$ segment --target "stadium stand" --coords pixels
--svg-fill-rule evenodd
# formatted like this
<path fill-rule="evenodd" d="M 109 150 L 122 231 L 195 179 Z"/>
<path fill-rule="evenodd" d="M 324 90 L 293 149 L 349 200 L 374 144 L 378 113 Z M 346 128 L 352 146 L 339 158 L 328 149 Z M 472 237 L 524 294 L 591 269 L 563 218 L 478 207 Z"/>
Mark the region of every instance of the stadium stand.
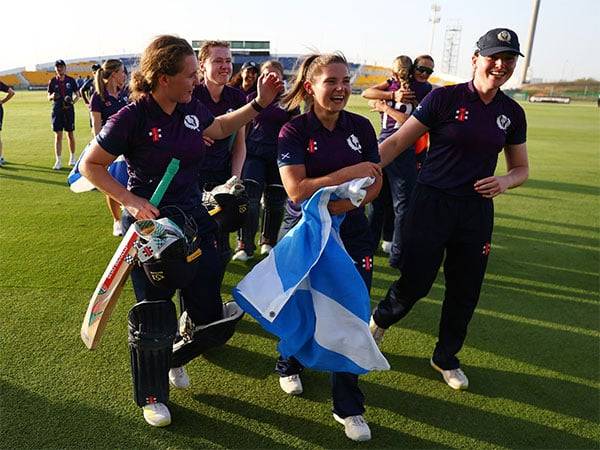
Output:
<path fill-rule="evenodd" d="M 14 74 L 9 74 L 11 75 L 4 75 L 0 76 L 0 81 L 4 83 L 9 86 L 13 87 L 19 85 L 20 83 L 18 76 Z"/>

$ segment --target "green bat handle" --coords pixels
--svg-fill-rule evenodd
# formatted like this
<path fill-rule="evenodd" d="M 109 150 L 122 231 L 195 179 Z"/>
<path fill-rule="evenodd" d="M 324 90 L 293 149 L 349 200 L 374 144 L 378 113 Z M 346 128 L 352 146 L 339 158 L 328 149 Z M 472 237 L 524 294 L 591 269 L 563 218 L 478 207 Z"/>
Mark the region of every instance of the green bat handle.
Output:
<path fill-rule="evenodd" d="M 177 172 L 179 168 L 180 161 L 174 157 L 170 162 L 162 178 L 152 196 L 149 201 L 153 206 L 157 207 L 162 199 L 170 183 Z"/>

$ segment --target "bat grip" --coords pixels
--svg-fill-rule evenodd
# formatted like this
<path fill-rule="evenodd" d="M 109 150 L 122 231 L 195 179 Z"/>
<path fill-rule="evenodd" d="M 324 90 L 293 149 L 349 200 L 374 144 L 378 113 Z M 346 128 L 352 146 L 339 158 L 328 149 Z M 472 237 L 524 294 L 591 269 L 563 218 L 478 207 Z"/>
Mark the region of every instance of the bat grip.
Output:
<path fill-rule="evenodd" d="M 179 168 L 180 161 L 174 157 L 170 162 L 162 178 L 152 196 L 149 201 L 153 206 L 157 207 L 160 203 L 170 183 L 177 172 Z"/>

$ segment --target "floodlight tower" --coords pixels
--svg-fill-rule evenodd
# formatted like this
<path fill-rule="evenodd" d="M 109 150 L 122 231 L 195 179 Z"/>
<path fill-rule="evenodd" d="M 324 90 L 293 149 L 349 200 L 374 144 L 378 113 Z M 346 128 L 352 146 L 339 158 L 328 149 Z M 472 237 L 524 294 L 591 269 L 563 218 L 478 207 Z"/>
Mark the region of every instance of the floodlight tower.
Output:
<path fill-rule="evenodd" d="M 433 47 L 435 32 L 435 28 L 436 24 L 440 22 L 441 18 L 438 13 L 441 11 L 441 6 L 436 3 L 432 3 L 431 8 L 431 15 L 428 21 L 432 23 L 432 31 L 430 43 L 429 54 L 431 55 L 433 52 Z"/>
<path fill-rule="evenodd" d="M 533 0 L 533 8 L 529 31 L 529 36 L 527 48 L 525 52 L 525 56 L 523 68 L 521 77 L 520 81 L 521 85 L 526 83 L 528 70 L 531 58 L 531 54 L 533 45 L 534 37 L 537 23 L 538 11 L 539 13 L 540 0 Z"/>
<path fill-rule="evenodd" d="M 462 27 L 459 20 L 457 20 L 450 24 L 446 27 L 442 61 L 442 72 L 454 75 L 457 75 L 458 64 L 458 60 L 460 48 L 461 35 Z"/>

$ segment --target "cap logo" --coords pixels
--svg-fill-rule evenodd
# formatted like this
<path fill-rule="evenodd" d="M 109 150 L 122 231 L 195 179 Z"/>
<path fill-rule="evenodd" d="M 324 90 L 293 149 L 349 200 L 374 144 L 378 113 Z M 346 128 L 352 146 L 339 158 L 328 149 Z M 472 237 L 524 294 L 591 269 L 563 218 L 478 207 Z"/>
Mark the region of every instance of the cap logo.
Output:
<path fill-rule="evenodd" d="M 358 138 L 353 134 L 352 134 L 347 138 L 347 142 L 351 149 L 360 153 L 362 153 L 361 148 L 362 150 L 362 147 L 360 143 Z"/>
<path fill-rule="evenodd" d="M 184 119 L 184 125 L 188 128 L 193 130 L 197 130 L 199 127 L 199 120 L 196 115 L 186 115 Z"/>
<path fill-rule="evenodd" d="M 506 131 L 510 125 L 511 124 L 511 120 L 506 116 L 502 114 L 498 116 L 496 121 L 497 125 L 501 130 Z"/>
<path fill-rule="evenodd" d="M 499 33 L 498 33 L 497 37 L 499 41 L 510 43 L 511 39 L 511 34 L 506 30 L 504 30 Z"/>

